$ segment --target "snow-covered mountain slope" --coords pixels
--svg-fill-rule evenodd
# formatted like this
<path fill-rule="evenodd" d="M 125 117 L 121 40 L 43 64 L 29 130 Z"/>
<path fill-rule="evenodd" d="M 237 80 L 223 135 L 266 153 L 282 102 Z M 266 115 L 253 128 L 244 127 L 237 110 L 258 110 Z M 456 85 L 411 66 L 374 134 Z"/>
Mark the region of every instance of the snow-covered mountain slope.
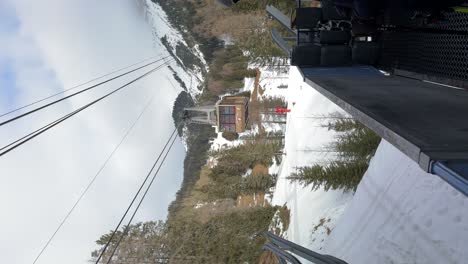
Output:
<path fill-rule="evenodd" d="M 171 49 L 167 51 L 178 60 L 178 64 L 173 64 L 172 69 L 175 74 L 170 82 L 176 86 L 178 82 L 182 81 L 190 94 L 195 99 L 197 95 L 201 93 L 200 87 L 202 87 L 204 77 L 203 72 L 208 72 L 208 66 L 201 51 L 197 45 L 191 48 L 184 39 L 181 33 L 170 24 L 166 14 L 160 5 L 149 0 L 141 0 L 144 6 L 145 14 L 146 19 L 151 26 L 153 31 L 154 45 L 158 47 L 157 49 Z M 178 45 L 182 46 L 201 61 L 201 65 L 193 65 L 194 69 L 189 69 L 183 66 L 182 58 L 177 57 L 176 53 L 176 48 Z M 167 46 L 164 45 L 162 38 L 167 39 Z M 175 77 L 176 76 L 180 77 L 180 81 Z"/>
<path fill-rule="evenodd" d="M 165 54 L 171 56 L 175 61 L 168 68 L 171 74 L 166 74 L 165 78 L 169 84 L 173 88 L 178 91 L 184 90 L 189 93 L 191 97 L 195 102 L 201 93 L 204 86 L 204 75 L 210 70 L 198 45 L 189 46 L 181 33 L 174 27 L 170 23 L 167 15 L 160 5 L 150 0 L 136 0 L 142 15 L 144 16 L 152 31 L 153 37 L 153 45 L 155 50 L 163 50 L 168 52 Z M 177 49 L 182 50 L 190 57 L 194 58 L 198 63 L 191 64 L 188 68 L 182 57 L 178 57 Z M 188 131 L 185 126 L 181 138 L 186 150 L 188 149 L 187 141 Z"/>

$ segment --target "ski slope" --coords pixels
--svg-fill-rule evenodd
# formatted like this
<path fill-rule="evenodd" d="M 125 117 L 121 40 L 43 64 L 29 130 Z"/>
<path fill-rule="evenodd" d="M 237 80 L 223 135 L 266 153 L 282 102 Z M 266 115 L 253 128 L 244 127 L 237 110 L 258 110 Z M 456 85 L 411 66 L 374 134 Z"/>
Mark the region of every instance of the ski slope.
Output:
<path fill-rule="evenodd" d="M 426 173 L 414 162 L 386 141 L 382 141 L 355 195 L 338 191 L 312 190 L 286 179 L 298 167 L 323 162 L 332 157 L 329 153 L 318 152 L 333 139 L 334 132 L 320 126 L 325 124 L 322 120 L 312 117 L 325 116 L 330 113 L 342 110 L 305 83 L 296 68 L 291 67 L 286 98 L 292 111 L 288 116 L 285 141 L 285 156 L 278 170 L 278 180 L 272 200 L 275 205 L 287 205 L 291 212 L 290 225 L 284 234 L 287 239 L 313 250 L 341 258 L 351 264 L 370 263 L 468 263 L 468 199 L 437 176 Z"/>
<path fill-rule="evenodd" d="M 327 120 L 323 118 L 316 118 L 329 115 L 335 112 L 342 112 L 342 110 L 304 82 L 296 67 L 291 67 L 288 84 L 287 94 L 288 106 L 291 110 L 287 120 L 285 139 L 285 155 L 278 172 L 278 181 L 273 195 L 272 204 L 281 206 L 286 204 L 290 211 L 290 224 L 285 234 L 287 239 L 311 249 L 321 251 L 330 231 L 334 228 L 337 220 L 352 197 L 352 193 L 344 193 L 339 190 L 325 192 L 322 188 L 313 192 L 310 187 L 305 187 L 295 182 L 291 182 L 288 178 L 298 167 L 310 165 L 316 163 L 323 163 L 334 157 L 331 152 L 322 152 L 332 140 L 336 133 L 322 126 L 327 125 Z"/>

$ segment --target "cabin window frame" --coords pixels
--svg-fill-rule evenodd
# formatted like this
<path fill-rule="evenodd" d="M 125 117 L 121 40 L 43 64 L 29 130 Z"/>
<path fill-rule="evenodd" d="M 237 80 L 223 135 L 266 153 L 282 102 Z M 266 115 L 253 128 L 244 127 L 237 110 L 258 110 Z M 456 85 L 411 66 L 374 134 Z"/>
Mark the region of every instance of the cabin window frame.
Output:
<path fill-rule="evenodd" d="M 232 132 L 236 132 L 236 106 L 232 106 L 228 105 L 226 106 L 220 106 L 219 109 L 219 116 L 220 120 L 219 121 L 222 131 Z"/>

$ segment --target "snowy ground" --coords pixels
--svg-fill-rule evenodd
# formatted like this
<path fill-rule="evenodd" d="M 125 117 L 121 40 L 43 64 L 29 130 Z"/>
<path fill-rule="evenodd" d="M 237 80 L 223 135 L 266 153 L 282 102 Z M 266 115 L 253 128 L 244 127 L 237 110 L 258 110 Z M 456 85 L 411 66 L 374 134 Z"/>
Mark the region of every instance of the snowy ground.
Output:
<path fill-rule="evenodd" d="M 383 140 L 353 199 L 335 228 L 325 246 L 326 251 L 351 263 L 468 263 L 468 199 L 437 176 L 426 173 L 420 169 L 418 165 L 390 144 Z"/>
<path fill-rule="evenodd" d="M 333 133 L 322 127 L 324 121 L 316 118 L 341 110 L 331 102 L 302 81 L 301 77 L 295 68 L 291 68 L 287 95 L 289 106 L 292 110 L 288 117 L 286 132 L 285 156 L 278 173 L 279 178 L 273 198 L 273 203 L 277 205 L 287 205 L 291 212 L 290 226 L 285 233 L 286 238 L 313 250 L 339 257 L 350 263 L 468 263 L 467 243 L 468 239 L 468 199 L 436 176 L 424 172 L 411 160 L 390 144 L 384 141 L 380 145 L 355 195 L 338 191 L 312 191 L 286 179 L 297 167 L 325 161 L 331 157 L 320 151 L 333 138 Z"/>
<path fill-rule="evenodd" d="M 260 67 L 261 73 L 259 80 L 259 86 L 263 88 L 264 90 L 263 94 L 259 96 L 260 98 L 271 97 L 281 97 L 288 98 L 290 93 L 288 89 L 289 87 L 289 71 L 285 67 L 280 68 L 274 67 Z"/>
<path fill-rule="evenodd" d="M 303 82 L 300 74 L 296 68 L 291 68 L 288 84 L 287 94 L 288 104 L 291 112 L 288 116 L 285 143 L 285 155 L 278 174 L 278 180 L 273 197 L 273 205 L 286 205 L 291 211 L 290 225 L 286 233 L 286 238 L 313 250 L 321 250 L 329 232 L 333 229 L 337 220 L 352 197 L 352 194 L 339 191 L 325 191 L 321 189 L 312 192 L 310 187 L 304 187 L 287 179 L 298 167 L 324 162 L 331 158 L 330 153 L 322 152 L 324 147 L 328 145 L 334 137 L 334 133 L 321 125 L 326 124 L 326 120 L 317 117 L 325 116 L 341 110 L 318 92 Z"/>

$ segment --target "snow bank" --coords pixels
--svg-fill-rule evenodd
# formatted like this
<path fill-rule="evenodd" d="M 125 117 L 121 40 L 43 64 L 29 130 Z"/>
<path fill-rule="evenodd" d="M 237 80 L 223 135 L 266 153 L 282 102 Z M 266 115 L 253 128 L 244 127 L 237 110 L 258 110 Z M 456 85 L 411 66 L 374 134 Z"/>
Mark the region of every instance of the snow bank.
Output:
<path fill-rule="evenodd" d="M 282 97 L 286 98 L 290 95 L 289 90 L 289 72 L 285 70 L 281 71 L 277 69 L 269 67 L 260 67 L 261 75 L 259 81 L 259 85 L 263 90 L 263 94 L 259 96 L 259 98 L 272 97 Z"/>
<path fill-rule="evenodd" d="M 379 147 L 352 201 L 349 205 L 326 244 L 326 251 L 351 263 L 468 263 L 468 252 L 466 243 L 468 236 L 468 199 L 437 176 L 425 172 L 414 162 L 389 143 L 383 141 Z"/>
<path fill-rule="evenodd" d="M 235 147 L 243 143 L 243 140 L 241 139 L 230 141 L 226 139 L 222 136 L 222 132 L 218 132 L 217 135 L 217 137 L 211 141 L 211 145 L 210 150 L 215 150 L 213 151 L 219 150 L 225 148 L 230 148 Z"/>
<path fill-rule="evenodd" d="M 253 91 L 255 87 L 255 78 L 244 78 L 244 87 L 239 91 L 242 92 L 246 92 L 248 91 L 253 92 Z"/>

